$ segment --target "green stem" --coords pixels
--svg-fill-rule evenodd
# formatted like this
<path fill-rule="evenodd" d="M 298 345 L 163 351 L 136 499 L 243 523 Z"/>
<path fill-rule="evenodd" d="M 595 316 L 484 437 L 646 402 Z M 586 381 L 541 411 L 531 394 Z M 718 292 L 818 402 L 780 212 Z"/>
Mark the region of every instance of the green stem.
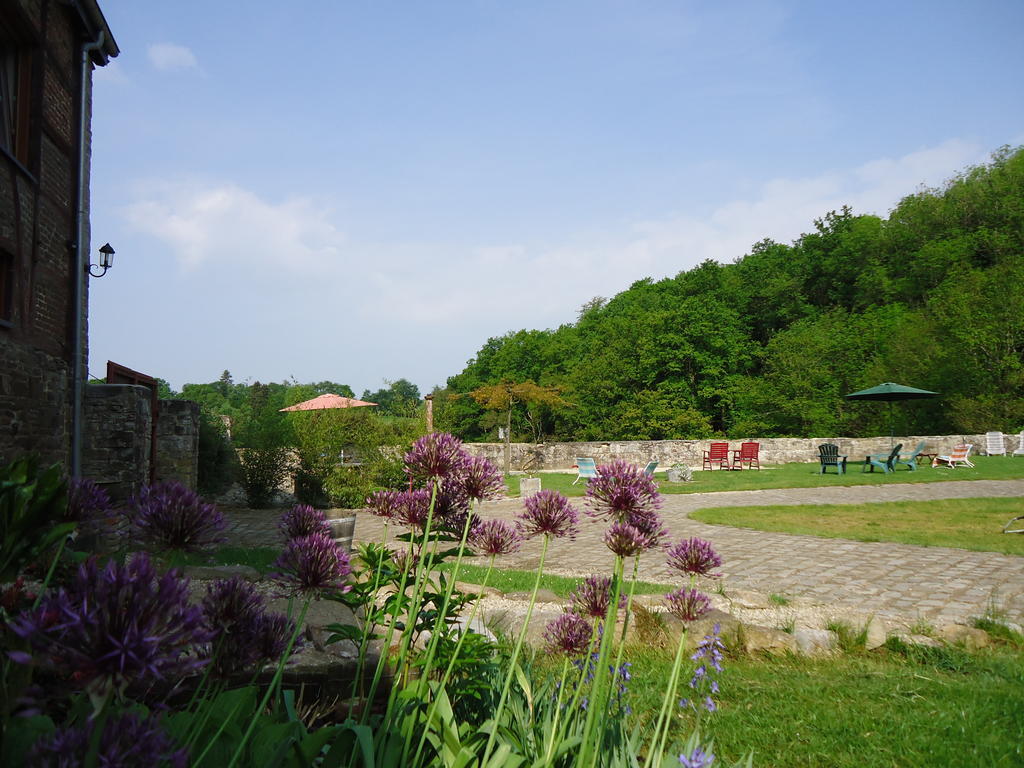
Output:
<path fill-rule="evenodd" d="M 473 623 L 479 609 L 480 597 L 475 601 L 465 628 L 459 635 L 456 645 L 440 683 L 439 690 L 444 690 L 450 678 L 467 633 L 472 630 Z M 418 765 L 425 745 L 427 730 L 423 729 L 412 765 Z M 496 556 L 491 554 L 481 587 L 481 593 L 486 589 Z M 432 721 L 438 705 L 438 699 L 435 697 L 431 704 L 426 720 L 428 724 Z"/>
<path fill-rule="evenodd" d="M 598 727 L 598 717 L 602 725 L 607 716 L 607 704 L 611 673 L 607 668 L 610 654 L 621 591 L 623 568 L 623 558 L 617 555 L 615 563 L 612 588 L 612 598 L 609 605 L 602 634 L 599 656 L 594 673 L 591 701 L 587 711 L 581 747 L 577 763 L 580 766 L 592 766 L 596 764 L 600 754 L 593 737 Z"/>
<path fill-rule="evenodd" d="M 65 547 L 67 537 L 62 537 L 58 545 L 57 551 L 49 567 L 45 578 L 34 602 L 32 608 L 33 611 L 37 608 L 52 578 L 54 572 Z"/>
<path fill-rule="evenodd" d="M 664 746 L 664 740 L 661 735 L 663 727 L 666 734 L 668 729 L 668 714 L 675 699 L 675 693 L 677 686 L 679 669 L 680 669 L 686 643 L 686 631 L 684 630 L 680 638 L 666 690 L 653 733 L 651 745 L 643 768 L 648 768 L 652 765 L 659 765 Z M 654 760 L 657 753 L 657 761 Z"/>
<path fill-rule="evenodd" d="M 290 655 L 295 642 L 301 632 L 305 617 L 313 597 L 307 597 L 297 621 L 295 630 L 292 634 L 284 653 L 276 668 L 275 673 L 259 705 L 255 711 L 227 767 L 233 768 L 236 764 L 244 751 L 259 718 L 278 686 L 283 675 L 284 667 Z"/>
<path fill-rule="evenodd" d="M 362 678 L 371 631 L 368 620 L 370 612 L 365 612 L 363 619 L 363 629 L 358 652 L 356 672 L 353 683 L 352 697 L 357 698 L 362 691 Z M 371 605 L 376 598 L 380 585 L 380 581 L 383 562 L 379 562 L 374 574 L 374 581 L 371 593 Z M 384 542 L 382 546 L 382 553 L 387 551 L 386 545 L 389 521 L 386 520 L 384 530 Z"/>
<path fill-rule="evenodd" d="M 444 599 L 434 625 L 421 673 L 424 680 L 428 680 L 438 645 L 446 623 L 451 598 L 464 554 L 466 543 L 473 517 L 470 513 L 466 518 L 459 544 L 455 564 L 445 589 Z M 406 729 L 406 738 L 401 757 L 401 763 L 405 765 L 413 736 L 414 726 Z M 431 703 L 431 707 L 426 722 L 430 723 L 433 710 L 437 700 L 436 695 Z M 429 696 L 429 687 L 423 687 L 424 693 Z M 423 742 L 422 737 L 416 755 L 422 748 Z M 418 719 L 418 708 L 412 717 Z M 426 735 L 426 727 L 422 733 Z"/>
<path fill-rule="evenodd" d="M 558 737 L 559 722 L 561 718 L 562 708 L 562 702 L 567 675 L 570 662 L 567 657 L 563 662 L 563 667 L 558 688 L 558 697 L 556 701 L 554 722 L 552 728 L 545 753 L 543 765 L 549 765 L 555 744 L 561 741 Z"/>
<path fill-rule="evenodd" d="M 493 748 L 495 739 L 509 692 L 514 671 L 528 629 L 541 579 L 545 560 L 550 540 L 550 535 L 545 533 L 535 582 L 523 624 L 516 641 L 502 688 L 498 706 L 493 719 L 494 724 L 490 731 L 481 766 L 485 766 Z"/>

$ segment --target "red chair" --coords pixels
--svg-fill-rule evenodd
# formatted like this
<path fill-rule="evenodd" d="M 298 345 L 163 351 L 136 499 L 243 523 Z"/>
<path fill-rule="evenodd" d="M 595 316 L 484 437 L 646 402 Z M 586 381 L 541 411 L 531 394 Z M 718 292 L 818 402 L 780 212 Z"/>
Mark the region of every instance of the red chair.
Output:
<path fill-rule="evenodd" d="M 703 452 L 703 469 L 712 470 L 717 463 L 719 469 L 731 469 L 729 457 L 729 448 L 727 442 L 712 442 L 710 445 L 710 450 Z"/>
<path fill-rule="evenodd" d="M 755 442 L 742 442 L 740 450 L 733 450 L 733 469 L 742 469 L 744 464 L 749 468 L 760 468 L 759 463 L 759 443 Z"/>

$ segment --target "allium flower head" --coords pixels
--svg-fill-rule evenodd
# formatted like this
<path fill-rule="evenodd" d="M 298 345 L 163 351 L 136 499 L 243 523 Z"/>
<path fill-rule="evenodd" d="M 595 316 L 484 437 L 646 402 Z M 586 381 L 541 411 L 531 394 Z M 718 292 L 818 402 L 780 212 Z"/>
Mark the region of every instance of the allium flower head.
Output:
<path fill-rule="evenodd" d="M 715 756 L 710 752 L 705 752 L 700 746 L 696 746 L 689 755 L 684 753 L 679 755 L 679 761 L 682 768 L 710 768 L 714 762 Z"/>
<path fill-rule="evenodd" d="M 625 522 L 637 529 L 646 539 L 645 550 L 663 546 L 669 536 L 669 531 L 659 513 L 651 508 L 642 510 L 636 510 L 627 514 L 621 522 Z"/>
<path fill-rule="evenodd" d="M 366 504 L 372 514 L 389 520 L 395 518 L 401 503 L 402 492 L 393 490 L 381 490 L 373 493 L 366 500 Z"/>
<path fill-rule="evenodd" d="M 133 712 L 110 717 L 106 722 L 99 743 L 97 766 L 101 768 L 185 768 L 188 762 L 188 748 L 181 748 L 162 730 L 156 717 L 150 717 L 144 720 Z M 92 730 L 96 721 L 90 720 L 80 727 L 60 730 L 36 743 L 29 756 L 29 764 L 43 768 L 79 768 L 84 765 L 89 750 Z"/>
<path fill-rule="evenodd" d="M 593 631 L 593 627 L 589 621 L 575 613 L 566 612 L 547 624 L 544 633 L 544 638 L 552 651 L 563 653 L 569 656 L 580 656 L 589 650 Z"/>
<path fill-rule="evenodd" d="M 68 484 L 68 510 L 67 515 L 70 519 L 83 522 L 94 521 L 105 516 L 110 510 L 112 505 L 107 491 L 97 485 L 94 481 L 83 478 L 72 478 Z"/>
<path fill-rule="evenodd" d="M 461 535 L 470 511 L 470 500 L 460 482 L 445 482 L 434 492 L 434 504 L 432 528 L 446 531 Z"/>
<path fill-rule="evenodd" d="M 395 501 L 395 510 L 392 518 L 395 522 L 413 529 L 422 530 L 426 522 L 430 510 L 431 492 L 426 489 L 416 489 L 409 491 L 400 492 Z"/>
<path fill-rule="evenodd" d="M 81 565 L 68 586 L 43 599 L 37 609 L 22 614 L 9 624 L 13 632 L 28 641 L 34 653 L 30 661 L 69 676 L 98 697 L 122 690 L 131 682 L 181 676 L 206 663 L 186 655 L 191 646 L 209 639 L 209 632 L 203 628 L 201 608 L 189 604 L 189 582 L 173 570 L 158 578 L 148 558 L 142 553 L 123 566 L 111 560 L 101 571 L 94 558 Z M 29 661 L 25 655 L 19 654 L 15 660 Z"/>
<path fill-rule="evenodd" d="M 490 555 L 501 555 L 513 553 L 521 547 L 521 539 L 519 533 L 515 527 L 504 520 L 493 519 L 482 522 L 473 529 L 470 536 L 470 545 L 483 554 Z"/>
<path fill-rule="evenodd" d="M 656 510 L 662 505 L 656 482 L 638 467 L 624 460 L 615 460 L 609 464 L 598 466 L 595 477 L 588 482 L 586 494 L 590 515 L 604 515 L 614 521 L 625 521 L 628 516 L 635 513 Z"/>
<path fill-rule="evenodd" d="M 710 543 L 695 537 L 682 540 L 667 551 L 667 561 L 669 566 L 685 574 L 706 576 L 711 575 L 711 570 L 722 565 L 721 557 L 715 552 Z"/>
<path fill-rule="evenodd" d="M 543 490 L 528 497 L 524 502 L 524 511 L 518 515 L 519 527 L 526 539 L 539 534 L 561 537 L 566 536 L 574 540 L 579 530 L 579 516 L 577 511 L 563 494 L 549 490 Z"/>
<path fill-rule="evenodd" d="M 232 579 L 218 581 L 207 587 L 207 593 L 202 602 L 203 613 L 207 625 L 213 634 L 210 645 L 215 674 L 224 677 L 258 664 L 281 658 L 295 625 L 283 615 L 267 613 L 264 598 L 247 582 L 237 577 Z"/>
<path fill-rule="evenodd" d="M 405 461 L 408 471 L 415 477 L 422 480 L 442 480 L 447 477 L 455 475 L 462 471 L 468 457 L 461 447 L 461 441 L 448 433 L 434 432 L 418 439 L 413 445 L 411 451 L 405 455 Z"/>
<path fill-rule="evenodd" d="M 461 483 L 468 498 L 475 501 L 500 498 L 504 493 L 506 488 L 503 476 L 500 470 L 487 458 L 470 456 L 466 461 L 462 473 Z"/>
<path fill-rule="evenodd" d="M 665 595 L 670 612 L 683 621 L 696 621 L 708 613 L 711 608 L 710 598 L 698 590 L 686 588 L 681 588 Z"/>
<path fill-rule="evenodd" d="M 351 571 L 349 557 L 331 537 L 321 533 L 315 533 L 289 541 L 284 551 L 274 563 L 275 572 L 271 577 L 286 586 L 289 590 L 309 596 L 316 596 L 328 591 L 348 592 L 352 587 L 343 583 Z"/>
<path fill-rule="evenodd" d="M 324 512 L 307 505 L 299 504 L 282 514 L 278 526 L 286 540 L 314 533 L 323 533 L 330 535 L 331 529 Z"/>
<path fill-rule="evenodd" d="M 608 608 L 612 599 L 612 578 L 607 576 L 592 575 L 585 578 L 570 595 L 570 608 L 573 612 L 587 617 L 603 619 L 607 616 Z M 619 608 L 626 607 L 626 595 L 620 595 Z"/>
<path fill-rule="evenodd" d="M 629 557 L 639 554 L 647 549 L 649 545 L 649 539 L 635 527 L 626 522 L 614 522 L 605 533 L 603 539 L 606 545 L 615 555 L 622 557 Z"/>
<path fill-rule="evenodd" d="M 164 549 L 192 550 L 224 541 L 222 533 L 226 526 L 223 516 L 215 504 L 204 502 L 199 495 L 181 483 L 169 482 L 144 487 L 129 502 L 129 518 L 134 536 L 143 543 Z"/>

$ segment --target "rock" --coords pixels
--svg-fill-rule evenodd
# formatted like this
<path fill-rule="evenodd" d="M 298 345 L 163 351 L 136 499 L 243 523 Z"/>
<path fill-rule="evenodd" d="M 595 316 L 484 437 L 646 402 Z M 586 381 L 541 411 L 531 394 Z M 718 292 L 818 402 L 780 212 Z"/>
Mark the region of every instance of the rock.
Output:
<path fill-rule="evenodd" d="M 475 596 L 501 597 L 503 593 L 499 589 L 492 587 L 484 587 L 480 585 L 458 581 L 455 585 L 456 589 L 468 595 Z"/>
<path fill-rule="evenodd" d="M 183 569 L 184 575 L 193 580 L 202 581 L 211 581 L 229 579 L 237 576 L 249 581 L 256 581 L 260 580 L 260 573 L 254 568 L 239 564 L 237 565 L 209 566 L 187 566 Z"/>
<path fill-rule="evenodd" d="M 728 598 L 731 605 L 735 605 L 745 609 L 764 609 L 776 607 L 765 595 L 751 591 L 743 590 L 729 591 Z"/>
<path fill-rule="evenodd" d="M 749 654 L 762 652 L 774 655 L 788 653 L 795 653 L 799 650 L 797 642 L 794 636 L 781 630 L 753 625 L 743 625 L 741 633 L 744 650 Z"/>
<path fill-rule="evenodd" d="M 942 643 L 936 639 L 925 635 L 915 634 L 910 634 L 905 639 L 906 642 L 911 644 L 932 647 L 941 647 Z"/>
<path fill-rule="evenodd" d="M 937 633 L 940 638 L 948 643 L 960 646 L 969 651 L 973 651 L 990 645 L 990 638 L 987 632 L 978 628 L 955 624 L 942 626 Z"/>
<path fill-rule="evenodd" d="M 537 591 L 536 603 L 549 603 L 564 604 L 566 601 L 549 589 L 542 588 Z M 529 603 L 532 592 L 515 592 L 502 595 L 508 600 L 520 601 L 524 603 Z"/>
<path fill-rule="evenodd" d="M 684 622 L 670 613 L 661 614 L 664 620 L 664 628 L 667 640 L 667 644 L 671 647 L 675 647 L 683 631 L 687 632 L 686 643 L 688 648 L 694 648 L 706 636 L 712 634 L 715 624 L 719 624 L 719 636 L 726 648 L 732 650 L 742 647 L 741 638 L 741 622 L 732 615 L 717 609 L 713 609 L 700 620 L 692 622 Z"/>
<path fill-rule="evenodd" d="M 873 650 L 885 644 L 887 637 L 887 628 L 884 622 L 876 616 L 872 616 L 865 628 L 866 632 L 865 645 L 865 650 Z"/>
<path fill-rule="evenodd" d="M 834 632 L 822 629 L 796 628 L 792 635 L 800 653 L 810 656 L 823 655 L 831 655 L 835 650 L 839 640 Z"/>

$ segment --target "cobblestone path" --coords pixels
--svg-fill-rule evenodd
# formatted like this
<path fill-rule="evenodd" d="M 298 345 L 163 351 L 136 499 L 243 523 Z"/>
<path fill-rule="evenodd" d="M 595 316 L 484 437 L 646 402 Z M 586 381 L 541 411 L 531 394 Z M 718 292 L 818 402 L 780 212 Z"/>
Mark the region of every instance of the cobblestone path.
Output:
<path fill-rule="evenodd" d="M 969 481 L 665 495 L 663 512 L 674 539 L 696 535 L 711 541 L 722 556 L 725 588 L 772 592 L 829 606 L 839 617 L 845 612 L 877 615 L 906 622 L 922 619 L 935 624 L 967 621 L 995 605 L 1011 621 L 1024 624 L 1024 557 L 944 548 L 855 541 L 756 531 L 691 521 L 687 514 L 699 508 L 731 506 L 852 503 L 982 497 L 1024 497 L 1024 481 Z M 581 533 L 574 542 L 554 541 L 550 548 L 544 571 L 572 576 L 610 571 L 613 558 L 601 540 L 606 523 L 584 517 Z M 233 540 L 249 546 L 281 544 L 274 525 L 279 512 L 227 511 L 234 530 Z M 650 553 L 640 557 L 640 579 L 671 584 L 677 581 L 660 554 Z M 532 570 L 539 565 L 540 541 L 530 541 L 518 553 L 501 559 L 501 566 Z M 522 506 L 517 498 L 483 504 L 481 516 L 512 519 Z M 355 533 L 357 542 L 381 538 L 384 531 L 381 519 L 360 514 Z"/>

